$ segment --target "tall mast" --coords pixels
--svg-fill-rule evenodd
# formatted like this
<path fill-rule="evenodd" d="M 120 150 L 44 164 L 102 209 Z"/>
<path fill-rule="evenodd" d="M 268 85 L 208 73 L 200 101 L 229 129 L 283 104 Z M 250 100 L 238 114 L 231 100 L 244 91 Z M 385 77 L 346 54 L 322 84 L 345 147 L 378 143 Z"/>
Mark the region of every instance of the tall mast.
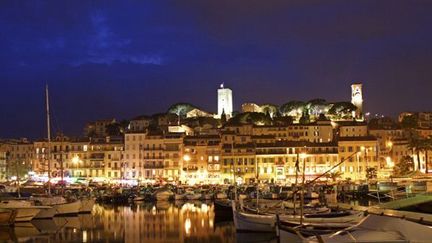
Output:
<path fill-rule="evenodd" d="M 50 121 L 50 117 L 49 102 L 49 98 L 48 85 L 46 85 L 46 113 L 47 131 L 48 149 L 48 194 L 51 195 L 51 160 L 50 162 L 51 156 L 51 140 Z"/>
<path fill-rule="evenodd" d="M 61 152 L 60 157 L 61 161 L 60 159 L 61 175 L 61 195 L 65 194 L 64 193 L 64 179 L 63 172 L 64 174 L 63 160 L 64 152 L 63 148 L 64 144 L 63 143 L 64 139 L 64 135 L 62 131 L 61 135 L 61 139 L 60 152 Z"/>

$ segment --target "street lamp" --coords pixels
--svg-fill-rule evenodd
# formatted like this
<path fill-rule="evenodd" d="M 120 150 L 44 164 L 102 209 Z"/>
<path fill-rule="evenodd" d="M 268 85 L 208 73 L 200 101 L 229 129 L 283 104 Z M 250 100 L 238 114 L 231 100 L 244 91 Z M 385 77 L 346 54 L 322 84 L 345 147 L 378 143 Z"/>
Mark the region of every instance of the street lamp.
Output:
<path fill-rule="evenodd" d="M 78 169 L 78 165 L 81 160 L 80 159 L 78 155 L 76 155 L 71 159 L 73 160 L 71 160 L 74 165 L 76 165 L 76 169 Z M 76 177 L 76 172 L 75 175 Z"/>

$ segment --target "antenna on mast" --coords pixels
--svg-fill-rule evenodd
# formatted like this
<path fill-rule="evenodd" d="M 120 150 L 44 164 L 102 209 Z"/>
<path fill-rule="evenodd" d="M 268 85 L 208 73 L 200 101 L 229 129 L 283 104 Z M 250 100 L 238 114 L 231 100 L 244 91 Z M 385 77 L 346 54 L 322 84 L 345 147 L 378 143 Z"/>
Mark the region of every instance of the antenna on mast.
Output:
<path fill-rule="evenodd" d="M 51 140 L 50 121 L 50 116 L 49 101 L 49 97 L 48 84 L 46 84 L 45 92 L 46 94 L 46 112 L 47 132 L 48 150 L 47 155 L 48 161 L 48 195 L 51 195 L 51 160 L 50 162 L 51 156 Z"/>

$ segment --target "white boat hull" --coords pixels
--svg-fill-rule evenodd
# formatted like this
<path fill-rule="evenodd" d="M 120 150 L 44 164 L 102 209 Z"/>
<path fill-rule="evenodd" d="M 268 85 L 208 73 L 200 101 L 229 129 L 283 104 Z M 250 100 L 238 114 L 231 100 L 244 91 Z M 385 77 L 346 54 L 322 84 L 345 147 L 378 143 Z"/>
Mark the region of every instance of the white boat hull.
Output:
<path fill-rule="evenodd" d="M 30 208 L 17 208 L 17 214 L 15 220 L 15 222 L 27 222 L 32 220 L 41 210 L 42 209 L 28 207 Z"/>
<path fill-rule="evenodd" d="M 81 201 L 79 200 L 76 201 L 68 203 L 53 205 L 57 212 L 55 216 L 66 215 L 74 215 L 79 213 L 81 206 Z"/>
<path fill-rule="evenodd" d="M 275 232 L 275 229 L 276 217 L 274 216 L 259 215 L 247 214 L 247 215 L 237 211 L 233 211 L 233 218 L 235 226 L 237 231 L 263 232 Z"/>
<path fill-rule="evenodd" d="M 236 209 L 236 204 L 232 201 L 233 216 L 234 224 L 237 231 L 263 232 L 275 232 L 275 228 L 276 218 L 275 216 L 262 215 L 248 214 L 240 212 Z"/>

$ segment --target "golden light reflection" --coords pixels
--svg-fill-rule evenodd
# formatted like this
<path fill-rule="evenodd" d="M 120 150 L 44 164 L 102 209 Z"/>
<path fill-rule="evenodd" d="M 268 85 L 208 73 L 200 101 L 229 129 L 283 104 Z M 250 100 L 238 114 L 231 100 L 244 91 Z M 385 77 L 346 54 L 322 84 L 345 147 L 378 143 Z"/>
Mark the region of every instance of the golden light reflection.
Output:
<path fill-rule="evenodd" d="M 209 242 L 217 238 L 219 242 L 235 242 L 231 224 L 226 224 L 216 223 L 215 217 L 214 206 L 210 204 L 203 203 L 198 202 L 183 202 L 174 204 L 166 203 L 161 206 L 161 204 L 147 203 L 140 203 L 133 206 L 107 206 L 95 205 L 95 209 L 91 215 L 80 216 L 80 223 L 77 218 L 72 227 L 67 227 L 67 231 L 69 236 L 66 241 L 75 243 L 78 238 L 80 242 L 124 242 L 128 243 L 139 242 L 185 242 L 193 239 L 204 242 Z M 60 231 L 59 234 L 65 233 Z"/>
<path fill-rule="evenodd" d="M 207 213 L 208 211 L 208 205 L 206 204 L 202 204 L 201 206 L 201 210 L 203 213 Z"/>
<path fill-rule="evenodd" d="M 87 231 L 85 230 L 83 230 L 82 235 L 82 242 L 87 242 Z"/>
<path fill-rule="evenodd" d="M 186 235 L 190 235 L 191 231 L 191 222 L 190 218 L 186 218 L 184 228 L 185 226 L 185 229 Z"/>

